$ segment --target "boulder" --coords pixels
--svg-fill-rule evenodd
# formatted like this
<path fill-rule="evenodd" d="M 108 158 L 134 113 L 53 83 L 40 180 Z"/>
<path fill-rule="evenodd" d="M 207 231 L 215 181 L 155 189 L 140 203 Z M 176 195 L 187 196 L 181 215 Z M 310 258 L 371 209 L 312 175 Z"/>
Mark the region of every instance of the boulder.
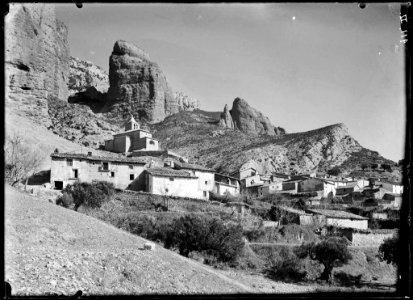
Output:
<path fill-rule="evenodd" d="M 234 123 L 231 115 L 228 108 L 228 107 L 227 103 L 224 108 L 224 110 L 220 117 L 219 126 L 231 129 L 234 129 Z"/>
<path fill-rule="evenodd" d="M 109 112 L 111 116 L 123 119 L 131 114 L 137 119 L 153 123 L 161 121 L 166 117 L 179 111 L 177 102 L 162 70 L 155 62 L 150 61 L 148 54 L 134 45 L 125 41 L 117 41 L 114 46 L 109 62 L 109 80 L 110 86 L 108 92 L 107 101 L 101 112 Z"/>

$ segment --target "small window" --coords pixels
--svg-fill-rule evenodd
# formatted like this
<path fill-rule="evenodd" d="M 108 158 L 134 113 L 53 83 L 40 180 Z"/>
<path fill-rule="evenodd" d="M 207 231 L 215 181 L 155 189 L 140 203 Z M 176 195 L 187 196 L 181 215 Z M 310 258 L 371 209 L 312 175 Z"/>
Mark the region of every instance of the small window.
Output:
<path fill-rule="evenodd" d="M 73 160 L 71 159 L 67 159 L 67 166 L 73 166 Z"/>
<path fill-rule="evenodd" d="M 129 165 L 129 169 L 133 169 L 133 165 Z"/>
<path fill-rule="evenodd" d="M 134 180 L 134 174 L 130 174 L 130 180 Z"/>
<path fill-rule="evenodd" d="M 115 177 L 115 172 L 111 172 L 111 177 Z"/>
<path fill-rule="evenodd" d="M 167 194 L 169 192 L 168 188 L 166 188 L 165 191 Z"/>
<path fill-rule="evenodd" d="M 103 170 L 108 170 L 109 168 L 108 169 L 108 164 L 109 163 L 105 162 L 103 164 Z"/>
<path fill-rule="evenodd" d="M 155 142 L 152 140 L 150 140 L 149 143 L 151 145 L 155 145 Z"/>
<path fill-rule="evenodd" d="M 78 178 L 78 170 L 77 169 L 73 169 L 73 178 L 77 178 L 76 179 Z"/>
<path fill-rule="evenodd" d="M 203 191 L 203 196 L 206 197 L 207 195 L 207 191 Z"/>
<path fill-rule="evenodd" d="M 209 184 L 208 183 L 208 181 L 205 181 L 205 185 Z"/>
<path fill-rule="evenodd" d="M 174 178 L 169 178 L 170 181 L 174 181 Z"/>

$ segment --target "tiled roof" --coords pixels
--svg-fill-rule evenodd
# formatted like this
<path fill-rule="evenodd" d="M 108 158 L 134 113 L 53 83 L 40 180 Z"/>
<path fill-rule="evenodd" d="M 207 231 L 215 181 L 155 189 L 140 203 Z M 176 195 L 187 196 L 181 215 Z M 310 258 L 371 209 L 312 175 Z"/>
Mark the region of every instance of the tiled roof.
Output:
<path fill-rule="evenodd" d="M 318 209 L 308 209 L 307 211 L 311 213 L 319 214 L 328 217 L 343 219 L 352 219 L 363 220 L 367 220 L 369 219 L 358 215 L 343 211 L 336 210 Z"/>
<path fill-rule="evenodd" d="M 176 162 L 175 165 L 177 168 L 178 169 L 183 169 L 196 170 L 200 171 L 209 172 L 215 173 L 215 170 L 199 165 L 186 163 Z"/>
<path fill-rule="evenodd" d="M 146 169 L 146 172 L 154 176 L 165 177 L 173 177 L 192 178 L 197 178 L 199 177 L 193 176 L 188 172 L 181 170 L 177 170 L 169 168 L 148 168 L 150 169 Z"/>
<path fill-rule="evenodd" d="M 119 162 L 129 163 L 142 164 L 146 164 L 145 160 L 139 159 L 120 157 L 114 157 L 94 156 L 90 156 L 86 154 L 72 153 L 54 153 L 50 155 L 53 158 L 60 158 L 83 159 L 93 161 L 98 161 Z"/>
<path fill-rule="evenodd" d="M 300 215 L 311 215 L 305 212 L 305 211 L 292 208 L 290 207 L 280 206 L 278 207 L 281 211 L 282 210 L 292 213 Z"/>
<path fill-rule="evenodd" d="M 380 184 L 382 182 L 382 183 L 386 183 L 394 185 L 400 185 L 401 187 L 402 183 L 401 182 L 397 182 L 388 180 L 384 180 L 380 181 L 379 181 L 375 183 Z"/>

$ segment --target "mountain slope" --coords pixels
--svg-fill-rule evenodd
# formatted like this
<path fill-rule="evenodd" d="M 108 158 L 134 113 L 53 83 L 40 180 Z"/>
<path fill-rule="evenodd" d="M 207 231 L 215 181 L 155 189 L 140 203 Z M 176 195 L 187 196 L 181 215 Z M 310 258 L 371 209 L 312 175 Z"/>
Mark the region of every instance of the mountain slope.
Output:
<path fill-rule="evenodd" d="M 163 122 L 156 124 L 156 137 L 162 141 L 163 146 L 190 158 L 192 161 L 217 169 L 218 171 L 230 173 L 242 167 L 249 166 L 255 167 L 258 172 L 264 173 L 269 172 L 304 173 L 316 170 L 325 171 L 334 166 L 346 166 L 346 162 L 359 152 L 369 152 L 350 136 L 347 127 L 343 124 L 337 124 L 306 132 L 287 134 L 279 136 L 261 136 L 249 135 L 237 130 L 223 129 L 217 125 L 219 120 L 200 111 L 184 112 L 166 118 Z M 385 162 L 394 163 L 381 157 L 376 151 L 370 151 L 369 157 L 371 161 L 381 160 Z M 352 163 L 351 168 L 361 167 Z"/>

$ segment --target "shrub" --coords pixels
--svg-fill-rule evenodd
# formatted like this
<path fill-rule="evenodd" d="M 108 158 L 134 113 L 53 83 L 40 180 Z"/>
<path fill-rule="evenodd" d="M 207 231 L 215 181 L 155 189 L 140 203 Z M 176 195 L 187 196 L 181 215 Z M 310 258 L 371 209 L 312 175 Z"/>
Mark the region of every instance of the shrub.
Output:
<path fill-rule="evenodd" d="M 85 182 L 74 182 L 76 183 L 67 185 L 63 192 L 71 195 L 73 199 L 75 205 L 74 209 L 76 210 L 83 204 L 88 207 L 93 208 L 97 208 L 101 206 L 113 193 L 114 189 L 112 184 L 104 182 L 99 182 L 90 184 Z"/>
<path fill-rule="evenodd" d="M 301 281 L 306 276 L 306 272 L 301 272 L 300 261 L 291 249 L 290 247 L 282 247 L 278 254 L 278 260 L 274 262 L 274 263 L 268 271 L 269 276 L 274 279 L 288 281 Z"/>
<path fill-rule="evenodd" d="M 384 242 L 380 245 L 379 250 L 378 257 L 379 257 L 381 261 L 386 261 L 389 265 L 390 263 L 396 265 L 397 263 L 397 259 L 399 250 L 398 243 L 398 237 L 394 237 L 384 240 Z"/>
<path fill-rule="evenodd" d="M 263 240 L 266 236 L 266 232 L 264 228 L 260 227 L 261 228 L 256 228 L 249 230 L 245 230 L 244 232 L 244 236 L 251 242 L 258 242 Z"/>
<path fill-rule="evenodd" d="M 361 274 L 354 276 L 350 274 L 348 274 L 344 272 L 339 272 L 334 274 L 334 277 L 339 284 L 343 286 L 359 286 L 361 280 L 362 274 Z"/>
<path fill-rule="evenodd" d="M 220 219 L 214 218 L 210 218 L 192 215 L 187 215 L 174 221 L 168 235 L 166 236 L 165 245 L 166 248 L 177 248 L 181 255 L 188 257 L 191 252 L 196 251 L 202 252 L 203 251 L 209 255 L 216 257 L 219 262 L 234 262 L 240 253 L 244 244 L 241 225 L 225 225 Z"/>
<path fill-rule="evenodd" d="M 338 167 L 334 167 L 328 171 L 328 175 L 337 176 L 341 173 L 341 169 Z"/>
<path fill-rule="evenodd" d="M 69 194 L 65 192 L 65 193 L 57 198 L 56 203 L 58 205 L 62 206 L 66 208 L 68 208 L 74 204 L 74 202 L 73 197 Z"/>

